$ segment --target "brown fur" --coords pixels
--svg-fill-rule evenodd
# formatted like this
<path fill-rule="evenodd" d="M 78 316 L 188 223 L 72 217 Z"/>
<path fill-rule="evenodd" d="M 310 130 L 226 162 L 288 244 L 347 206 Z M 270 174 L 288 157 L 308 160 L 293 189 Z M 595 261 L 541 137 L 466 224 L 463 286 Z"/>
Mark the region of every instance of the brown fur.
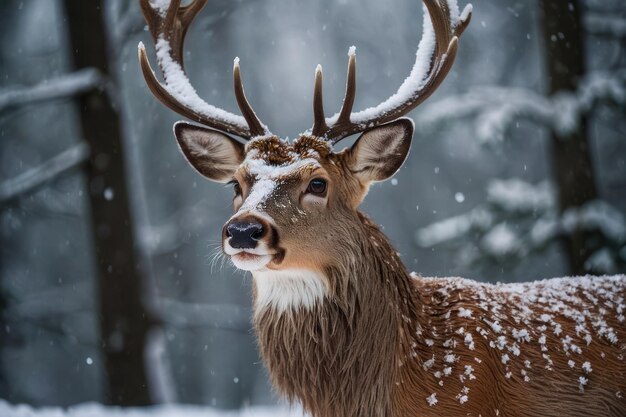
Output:
<path fill-rule="evenodd" d="M 293 145 L 277 140 L 257 140 L 248 145 L 247 152 L 255 149 L 254 157 L 276 165 L 290 163 L 299 158 L 315 156 L 323 166 L 314 172 L 302 171 L 284 180 L 264 206 L 265 211 L 274 221 L 280 237 L 276 244 L 285 250 L 285 258 L 269 267 L 277 269 L 301 267 L 323 271 L 329 292 L 326 298 L 311 310 L 299 309 L 279 313 L 268 306 L 255 313 L 255 326 L 262 356 L 277 390 L 291 401 L 299 401 L 314 417 L 355 416 L 498 416 L 625 415 L 626 365 L 624 361 L 626 333 L 618 312 L 626 294 L 626 278 L 605 282 L 614 286 L 610 295 L 575 290 L 582 304 L 572 306 L 578 311 L 588 311 L 586 328 L 592 336 L 589 346 L 571 317 L 549 311 L 550 304 L 560 300 L 557 296 L 544 300 L 524 301 L 514 286 L 497 286 L 458 279 L 428 279 L 410 276 L 391 245 L 377 226 L 355 209 L 369 188 L 351 170 L 351 151 L 332 153 L 326 144 L 314 138 L 305 137 Z M 330 178 L 330 191 L 326 208 L 297 209 L 301 186 L 320 173 Z M 599 336 L 592 319 L 601 316 L 615 333 L 618 342 L 611 343 L 606 336 Z M 538 317 L 547 312 L 562 328 L 558 335 L 550 328 L 539 331 L 544 324 Z M 558 281 L 530 283 L 523 291 L 553 285 Z M 580 347 L 581 352 L 564 351 L 563 341 L 571 337 L 570 345 Z M 513 331 L 528 330 L 528 340 L 515 340 Z M 488 323 L 498 320 L 502 330 L 498 334 Z M 437 404 L 430 406 L 426 398 L 436 393 Z M 581 376 L 589 379 L 581 392 L 578 380 Z M 471 312 L 471 317 L 459 317 L 461 308 Z M 564 291 L 577 281 L 563 280 Z M 455 355 L 452 363 L 445 362 L 445 354 Z M 582 369 L 583 362 L 590 362 L 591 372 Z M 538 340 L 545 333 L 545 352 Z M 239 178 L 246 176 L 243 168 L 235 175 Z M 506 337 L 502 346 L 496 343 L 501 336 Z M 464 338 L 471 333 L 471 348 Z M 503 363 L 503 354 L 508 354 L 509 362 Z M 574 369 L 568 365 L 568 360 L 574 360 Z M 450 375 L 442 375 L 448 366 Z"/>

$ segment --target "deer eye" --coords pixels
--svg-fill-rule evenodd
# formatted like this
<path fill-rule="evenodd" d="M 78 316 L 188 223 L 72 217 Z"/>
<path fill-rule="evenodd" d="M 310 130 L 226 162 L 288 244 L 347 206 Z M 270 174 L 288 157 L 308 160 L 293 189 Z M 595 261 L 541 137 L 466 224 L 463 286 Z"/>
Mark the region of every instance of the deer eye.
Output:
<path fill-rule="evenodd" d="M 233 182 L 233 189 L 236 197 L 237 196 L 242 194 L 242 190 L 241 187 L 238 182 L 234 181 Z"/>
<path fill-rule="evenodd" d="M 312 194 L 321 195 L 325 194 L 327 187 L 327 182 L 323 179 L 315 179 L 311 180 L 307 188 L 306 192 Z"/>

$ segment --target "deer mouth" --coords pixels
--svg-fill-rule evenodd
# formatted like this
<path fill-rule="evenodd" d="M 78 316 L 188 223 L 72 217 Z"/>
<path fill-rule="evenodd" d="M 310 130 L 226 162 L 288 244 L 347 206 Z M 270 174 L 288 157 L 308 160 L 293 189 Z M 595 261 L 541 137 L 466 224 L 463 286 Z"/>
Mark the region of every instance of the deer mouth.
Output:
<path fill-rule="evenodd" d="M 264 255 L 258 255 L 243 251 L 231 256 L 231 260 L 234 265 L 239 269 L 249 271 L 255 271 L 260 270 L 264 268 L 268 265 L 274 256 L 270 254 Z"/>
<path fill-rule="evenodd" d="M 235 254 L 229 255 L 232 263 L 239 269 L 249 271 L 255 271 L 264 269 L 271 264 L 275 267 L 281 264 L 284 258 L 284 251 L 280 250 L 273 253 L 261 254 L 245 251 L 241 251 Z"/>

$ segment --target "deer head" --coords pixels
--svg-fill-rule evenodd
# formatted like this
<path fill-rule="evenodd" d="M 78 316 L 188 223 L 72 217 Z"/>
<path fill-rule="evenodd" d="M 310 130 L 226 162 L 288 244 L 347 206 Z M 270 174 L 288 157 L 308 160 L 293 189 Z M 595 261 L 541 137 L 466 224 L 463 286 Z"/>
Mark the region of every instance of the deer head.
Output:
<path fill-rule="evenodd" d="M 359 221 L 357 209 L 372 182 L 387 180 L 400 168 L 408 153 L 413 132 L 413 122 L 402 117 L 430 96 L 445 78 L 455 59 L 459 37 L 469 22 L 471 10 L 469 6 L 460 17 L 455 4 L 440 0 L 425 0 L 424 36 L 419 47 L 414 68 L 397 93 L 376 107 L 352 113 L 356 89 L 356 56 L 352 47 L 349 52 L 347 85 L 341 111 L 330 118 L 325 118 L 322 95 L 322 70 L 319 65 L 315 71 L 313 128 L 290 143 L 273 135 L 257 116 L 245 96 L 238 58 L 234 63 L 234 91 L 242 116 L 235 115 L 206 103 L 198 96 L 185 75 L 182 57 L 184 37 L 191 22 L 207 0 L 195 0 L 186 6 L 180 6 L 181 0 L 171 0 L 167 6 L 152 5 L 148 0 L 141 0 L 141 5 L 157 50 L 157 59 L 165 82 L 159 82 L 151 68 L 143 44 L 139 45 L 139 58 L 144 76 L 153 94 L 174 111 L 205 126 L 181 122 L 174 124 L 175 136 L 186 159 L 203 176 L 214 181 L 232 183 L 234 188 L 234 214 L 223 227 L 223 250 L 238 268 L 251 271 L 294 270 L 320 271 L 336 257 L 334 250 L 343 240 L 350 238 L 351 225 Z M 362 133 L 353 146 L 340 152 L 333 151 L 333 144 L 354 133 Z M 243 143 L 227 134 L 233 134 L 249 142 Z"/>

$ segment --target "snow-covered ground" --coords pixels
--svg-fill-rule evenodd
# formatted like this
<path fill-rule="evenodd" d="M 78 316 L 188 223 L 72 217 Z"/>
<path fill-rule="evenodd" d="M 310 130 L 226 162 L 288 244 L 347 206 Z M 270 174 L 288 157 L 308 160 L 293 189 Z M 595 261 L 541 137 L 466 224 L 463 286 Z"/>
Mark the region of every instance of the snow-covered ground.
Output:
<path fill-rule="evenodd" d="M 26 405 L 12 405 L 0 399 L 0 417 L 7 417 L 275 417 L 294 417 L 303 416 L 302 412 L 297 409 L 293 409 L 273 407 L 258 407 L 237 411 L 223 411 L 212 408 L 199 406 L 175 404 L 155 406 L 142 408 L 125 408 L 104 406 L 96 403 L 89 403 L 72 406 L 67 408 L 53 407 L 36 408 Z"/>

